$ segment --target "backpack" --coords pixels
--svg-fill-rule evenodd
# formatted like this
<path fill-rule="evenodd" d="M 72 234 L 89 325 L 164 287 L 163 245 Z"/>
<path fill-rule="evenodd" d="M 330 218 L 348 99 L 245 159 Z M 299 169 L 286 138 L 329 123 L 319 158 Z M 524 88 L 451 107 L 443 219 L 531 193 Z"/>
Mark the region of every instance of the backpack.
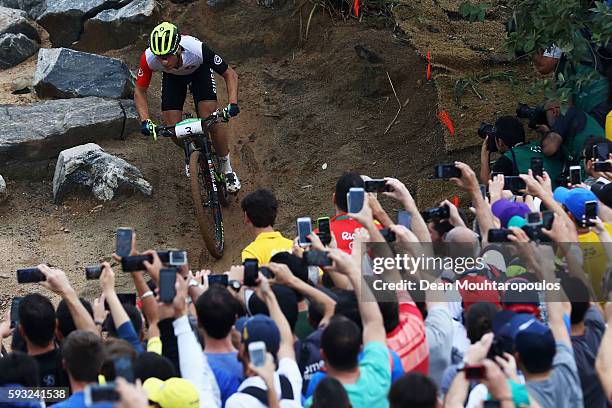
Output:
<path fill-rule="evenodd" d="M 264 405 L 268 407 L 268 401 L 267 390 L 265 390 L 255 386 L 249 386 L 238 392 L 249 395 L 255 398 Z M 294 398 L 293 390 L 290 382 L 288 378 L 283 375 L 279 375 L 279 377 L 281 388 L 281 394 L 279 400 L 293 400 Z"/>

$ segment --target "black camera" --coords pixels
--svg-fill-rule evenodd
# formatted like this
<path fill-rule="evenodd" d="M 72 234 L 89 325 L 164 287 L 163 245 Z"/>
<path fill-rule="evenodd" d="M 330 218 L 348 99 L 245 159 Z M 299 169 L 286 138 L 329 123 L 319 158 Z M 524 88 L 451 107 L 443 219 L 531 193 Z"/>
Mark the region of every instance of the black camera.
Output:
<path fill-rule="evenodd" d="M 426 222 L 432 221 L 436 221 L 449 218 L 450 216 L 450 211 L 448 205 L 443 205 L 443 206 L 432 208 L 427 209 L 422 212 L 422 216 Z"/>
<path fill-rule="evenodd" d="M 532 129 L 537 129 L 538 125 L 542 125 L 547 124 L 546 112 L 543 106 L 529 107 L 527 104 L 519 103 L 516 110 L 516 116 L 520 118 L 529 119 L 528 126 Z"/>
<path fill-rule="evenodd" d="M 497 150 L 496 140 L 497 134 L 497 129 L 494 125 L 488 124 L 482 121 L 477 131 L 478 136 L 483 139 L 488 137 L 487 148 L 488 152 L 496 152 Z"/>
<path fill-rule="evenodd" d="M 461 178 L 461 170 L 453 164 L 436 164 L 434 170 L 434 178 L 439 179 Z"/>

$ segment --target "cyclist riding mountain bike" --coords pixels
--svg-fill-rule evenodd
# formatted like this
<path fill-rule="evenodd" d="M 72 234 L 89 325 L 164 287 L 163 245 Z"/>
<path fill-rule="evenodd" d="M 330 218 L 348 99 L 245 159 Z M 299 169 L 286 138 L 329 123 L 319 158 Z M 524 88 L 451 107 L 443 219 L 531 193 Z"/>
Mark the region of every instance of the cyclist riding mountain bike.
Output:
<path fill-rule="evenodd" d="M 180 34 L 176 26 L 168 22 L 164 22 L 154 28 L 150 36 L 150 46 L 142 54 L 138 71 L 134 97 L 137 111 L 142 121 L 141 133 L 157 138 L 156 126 L 149 116 L 147 93 L 153 71 L 162 71 L 162 86 L 161 99 L 162 117 L 165 125 L 173 125 L 182 120 L 183 106 L 186 98 L 188 85 L 190 85 L 199 118 L 207 117 L 217 110 L 217 99 L 214 72 L 222 76 L 226 82 L 229 104 L 221 111 L 226 120 L 237 115 L 240 111 L 237 103 L 238 79 L 236 72 L 226 64 L 224 60 L 204 43 L 194 37 Z M 241 184 L 230 163 L 229 146 L 229 131 L 227 127 L 218 123 L 211 128 L 211 134 L 214 147 L 219 159 L 220 171 L 224 174 L 227 191 L 235 194 L 240 190 Z M 182 147 L 177 140 L 173 138 L 176 144 Z"/>

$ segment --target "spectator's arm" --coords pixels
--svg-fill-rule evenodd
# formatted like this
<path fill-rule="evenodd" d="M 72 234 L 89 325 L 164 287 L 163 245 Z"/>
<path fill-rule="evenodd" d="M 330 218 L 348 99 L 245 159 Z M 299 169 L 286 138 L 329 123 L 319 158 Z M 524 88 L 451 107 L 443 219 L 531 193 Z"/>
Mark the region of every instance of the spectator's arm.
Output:
<path fill-rule="evenodd" d="M 337 288 L 347 290 L 351 290 L 353 289 L 347 277 L 343 275 L 331 271 L 327 271 L 334 284 Z M 316 234 L 312 233 L 308 236 L 311 241 L 311 249 L 325 251 L 326 249 Z M 359 250 L 355 248 L 355 240 L 353 245 L 353 253 L 359 252 Z M 334 244 L 335 240 L 332 232 L 332 244 Z M 294 249 L 297 245 L 297 237 L 294 243 Z M 330 245 L 330 247 L 336 247 L 334 245 Z M 298 247 L 300 251 L 302 249 Z"/>
<path fill-rule="evenodd" d="M 193 383 L 200 392 L 200 408 L 217 407 L 221 407 L 220 392 L 214 375 L 208 363 L 207 359 L 190 326 L 187 311 L 188 309 L 185 301 L 188 292 L 185 280 L 179 275 L 176 280 L 176 294 L 173 304 L 176 319 L 173 323 L 174 333 L 177 339 L 179 355 L 179 363 L 182 377 Z"/>
<path fill-rule="evenodd" d="M 251 363 L 249 365 L 250 370 L 252 371 L 264 380 L 267 388 L 268 404 L 268 408 L 280 408 L 280 403 L 277 396 L 274 384 L 274 376 L 276 369 L 273 357 L 270 353 L 266 353 L 265 362 L 263 366 L 259 367 L 255 366 Z"/>
<path fill-rule="evenodd" d="M 366 197 L 372 209 L 373 217 L 378 221 L 386 228 L 394 224 L 390 217 L 382 207 L 376 197 L 374 193 L 366 193 Z"/>
<path fill-rule="evenodd" d="M 59 269 L 51 268 L 41 263 L 37 268 L 46 276 L 46 281 L 40 282 L 43 286 L 57 294 L 65 301 L 77 329 L 82 330 L 90 331 L 98 335 L 100 334 L 91 316 L 82 304 L 76 293 L 70 284 L 66 276 L 65 272 Z"/>
<path fill-rule="evenodd" d="M 142 305 L 142 311 L 149 325 L 148 334 L 148 338 L 159 336 L 159 330 L 157 326 L 159 319 L 157 303 L 154 294 L 150 290 L 141 271 L 131 273 L 135 286 L 138 297 L 141 299 Z M 154 251 L 149 251 L 154 253 L 157 255 Z"/>
<path fill-rule="evenodd" d="M 385 178 L 387 181 L 387 185 L 391 186 L 394 191 L 382 193 L 385 195 L 393 198 L 401 202 L 407 212 L 411 213 L 411 230 L 417 237 L 420 242 L 431 242 L 431 237 L 426 223 L 420 213 L 412 196 L 404 184 L 397 179 L 389 178 Z"/>
<path fill-rule="evenodd" d="M 321 325 L 325 325 L 330 320 L 334 313 L 336 303 L 333 299 L 323 292 L 309 285 L 291 273 L 288 267 L 284 264 L 270 263 L 268 266 L 270 270 L 274 273 L 274 279 L 269 282 L 287 286 L 302 294 L 309 299 L 324 306 L 324 315 L 321 321 Z"/>
<path fill-rule="evenodd" d="M 174 317 L 166 317 L 160 316 L 160 320 L 158 324 L 160 332 L 160 337 L 162 345 L 162 355 L 170 360 L 173 364 L 177 373 L 180 373 L 179 355 L 177 339 L 174 333 L 174 327 L 173 325 Z"/>
<path fill-rule="evenodd" d="M 478 224 L 480 229 L 480 234 L 484 241 L 486 239 L 489 229 L 495 228 L 494 217 L 488 204 L 482 196 L 480 190 L 478 180 L 473 170 L 467 164 L 460 162 L 455 162 L 455 166 L 461 171 L 461 177 L 451 179 L 456 185 L 464 191 L 468 192 L 474 207 Z"/>
<path fill-rule="evenodd" d="M 481 146 L 480 162 L 481 166 L 480 173 L 480 179 L 481 183 L 486 185 L 489 179 L 490 173 L 490 154 L 488 150 L 489 136 L 486 136 Z"/>
<path fill-rule="evenodd" d="M 612 302 L 608 302 L 606 305 L 606 310 L 607 326 L 603 337 L 600 346 L 595 363 L 595 368 L 607 399 L 610 401 L 612 394 Z"/>
<path fill-rule="evenodd" d="M 350 256 L 339 250 L 332 250 L 329 255 L 335 263 L 332 267 L 337 271 L 348 276 L 354 288 L 363 325 L 363 342 L 364 346 L 372 342 L 386 342 L 386 334 L 382 316 L 379 308 L 367 284 L 362 278 L 359 268 L 355 263 Z"/>
<path fill-rule="evenodd" d="M 263 300 L 269 310 L 270 316 L 275 322 L 280 332 L 280 346 L 277 355 L 279 360 L 283 358 L 289 358 L 295 360 L 294 337 L 288 322 L 281 310 L 276 298 L 270 287 L 269 280 L 260 273 L 257 282 L 255 290 L 258 297 Z"/>

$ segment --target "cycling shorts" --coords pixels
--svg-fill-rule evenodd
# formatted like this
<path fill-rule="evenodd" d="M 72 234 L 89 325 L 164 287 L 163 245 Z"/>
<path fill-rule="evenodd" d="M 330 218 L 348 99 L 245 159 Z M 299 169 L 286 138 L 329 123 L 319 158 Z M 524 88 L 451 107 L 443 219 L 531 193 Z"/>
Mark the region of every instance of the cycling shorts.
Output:
<path fill-rule="evenodd" d="M 187 94 L 187 88 L 190 87 L 194 100 L 196 104 L 202 101 L 217 101 L 216 90 L 216 85 L 213 70 L 206 65 L 202 65 L 192 73 L 188 75 L 177 75 L 164 72 L 162 74 L 161 105 L 162 111 L 175 110 L 182 111 Z"/>

